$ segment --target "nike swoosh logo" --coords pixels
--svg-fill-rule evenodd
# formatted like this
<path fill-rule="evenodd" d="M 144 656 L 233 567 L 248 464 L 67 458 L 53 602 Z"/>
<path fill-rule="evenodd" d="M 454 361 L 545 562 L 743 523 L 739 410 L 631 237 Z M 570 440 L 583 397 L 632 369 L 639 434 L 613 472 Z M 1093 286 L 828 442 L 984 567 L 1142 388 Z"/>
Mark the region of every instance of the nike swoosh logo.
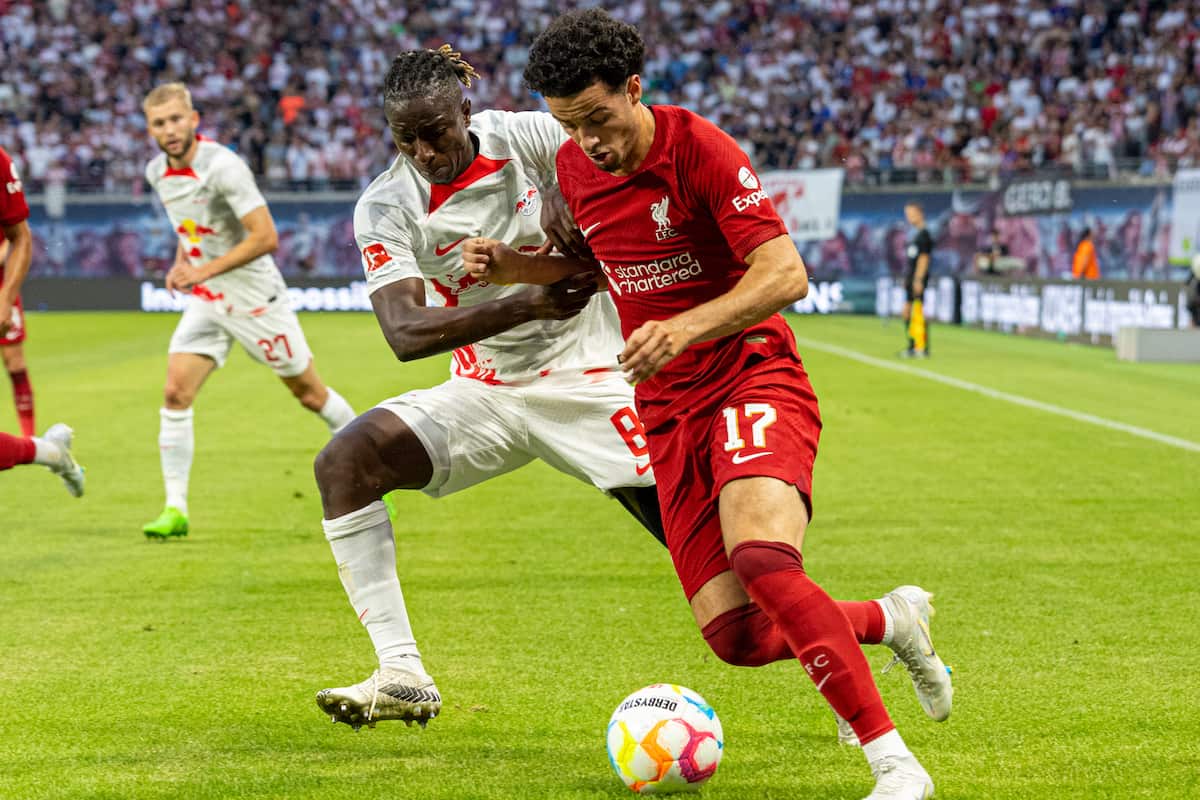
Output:
<path fill-rule="evenodd" d="M 435 255 L 439 257 L 443 256 L 447 254 L 468 237 L 464 235 L 464 236 L 447 246 L 443 247 L 439 246 L 435 246 Z"/>
<path fill-rule="evenodd" d="M 650 470 L 651 466 L 650 464 L 643 465 L 645 466 L 639 465 L 635 466 L 636 474 L 639 476 L 643 475 Z"/>
<path fill-rule="evenodd" d="M 588 237 L 589 233 L 601 224 L 599 222 L 585 228 L 581 229 L 581 233 L 585 239 Z"/>
<path fill-rule="evenodd" d="M 765 456 L 772 455 L 773 451 L 767 451 L 755 453 L 748 455 L 743 455 L 740 451 L 731 456 L 733 464 L 742 464 L 751 460 Z"/>

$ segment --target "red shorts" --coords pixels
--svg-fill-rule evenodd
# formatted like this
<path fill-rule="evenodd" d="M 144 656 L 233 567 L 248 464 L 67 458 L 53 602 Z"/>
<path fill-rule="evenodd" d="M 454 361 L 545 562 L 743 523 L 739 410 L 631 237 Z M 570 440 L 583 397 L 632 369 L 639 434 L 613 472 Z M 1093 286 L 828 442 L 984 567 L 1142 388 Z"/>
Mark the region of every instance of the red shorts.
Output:
<path fill-rule="evenodd" d="M 664 425 L 648 436 L 667 542 L 679 579 L 689 600 L 707 581 L 730 568 L 724 545 L 718 511 L 719 493 L 726 483 L 741 477 L 771 476 L 796 486 L 811 514 L 812 473 L 821 427 L 818 403 L 799 357 L 779 355 L 750 366 L 716 396 L 702 398 L 672 425 Z"/>
<path fill-rule="evenodd" d="M 23 309 L 19 295 L 14 302 L 12 319 L 13 325 L 6 334 L 0 337 L 0 346 L 4 346 L 20 344 L 24 342 L 26 337 Z"/>

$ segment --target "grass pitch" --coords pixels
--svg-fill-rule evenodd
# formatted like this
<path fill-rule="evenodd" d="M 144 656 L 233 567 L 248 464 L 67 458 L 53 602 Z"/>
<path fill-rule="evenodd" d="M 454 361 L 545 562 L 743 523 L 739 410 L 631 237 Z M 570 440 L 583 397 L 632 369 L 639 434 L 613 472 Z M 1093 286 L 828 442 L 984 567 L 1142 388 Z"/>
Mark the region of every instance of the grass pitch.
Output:
<path fill-rule="evenodd" d="M 62 419 L 77 428 L 77 454 L 88 469 L 88 494 L 76 502 L 42 469 L 20 468 L 0 476 L 0 798 L 616 798 L 628 795 L 608 766 L 602 735 L 611 709 L 628 692 L 654 681 L 678 681 L 704 694 L 723 719 L 728 750 L 705 798 L 862 798 L 872 784 L 859 752 L 837 746 L 831 714 L 795 664 L 736 670 L 712 658 L 692 622 L 665 553 L 611 501 L 539 464 L 439 502 L 409 493 L 397 528 L 400 574 L 423 653 L 447 704 L 426 731 L 385 723 L 357 734 L 322 717 L 312 700 L 317 689 L 364 679 L 374 667 L 374 654 L 344 595 L 322 533 L 310 461 L 325 439 L 323 424 L 296 404 L 273 376 L 237 353 L 203 390 L 197 404 L 190 538 L 148 543 L 139 530 L 162 506 L 156 439 L 165 347 L 176 317 L 124 314 L 30 315 L 28 353 L 41 427 Z M 934 777 L 940 798 L 1189 798 L 1200 796 L 1200 685 L 1195 662 L 1200 542 L 1196 500 L 1200 455 L 813 350 L 804 354 L 826 419 L 805 564 L 835 597 L 872 598 L 900 583 L 919 583 L 936 593 L 935 640 L 956 674 L 955 713 L 941 726 L 924 718 L 902 669 L 877 679 L 900 730 Z M 934 331 L 935 358 L 920 368 L 1198 442 L 1196 367 L 1118 364 L 1111 351 L 942 327 Z M 323 376 L 361 410 L 388 396 L 443 380 L 447 359 L 394 363 L 371 317 L 323 315 L 303 319 Z M 799 335 L 886 358 L 902 345 L 901 328 L 866 318 L 794 318 Z M 17 427 L 5 387 L 0 385 L 0 430 Z M 887 661 L 886 649 L 868 649 L 876 668 Z"/>

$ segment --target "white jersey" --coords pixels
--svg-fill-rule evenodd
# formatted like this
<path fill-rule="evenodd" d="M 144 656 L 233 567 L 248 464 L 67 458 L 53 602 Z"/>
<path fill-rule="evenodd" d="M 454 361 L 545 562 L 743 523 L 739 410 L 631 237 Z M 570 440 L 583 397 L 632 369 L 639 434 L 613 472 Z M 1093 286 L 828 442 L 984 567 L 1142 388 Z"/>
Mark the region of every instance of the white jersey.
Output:
<path fill-rule="evenodd" d="M 565 135 L 550 115 L 538 112 L 515 113 L 489 110 L 472 115 L 469 130 L 478 140 L 478 154 L 465 172 L 448 185 L 430 185 L 402 155 L 364 191 L 355 208 L 354 227 L 370 292 L 406 278 L 423 278 L 429 305 L 445 307 L 471 307 L 522 291 L 525 287 L 492 285 L 468 275 L 463 267 L 461 243 L 469 237 L 493 238 L 517 249 L 535 249 L 546 240 L 540 225 L 541 196 L 538 187 L 555 186 L 555 159 Z M 615 309 L 607 293 L 597 293 L 581 313 L 569 320 L 532 321 L 454 351 L 451 375 L 497 384 L 524 383 L 558 370 L 616 369 L 616 357 L 623 347 Z"/>
<path fill-rule="evenodd" d="M 241 220 L 246 214 L 266 204 L 249 168 L 234 152 L 219 144 L 201 137 L 191 165 L 179 169 L 168 167 L 166 155 L 161 153 L 146 166 L 146 179 L 159 197 L 178 236 L 184 253 L 192 265 L 199 266 L 227 253 L 247 236 Z M 214 308 L 226 314 L 260 314 L 271 301 L 286 297 L 286 285 L 270 254 L 264 254 L 242 266 L 213 277 L 192 289 L 195 297 L 214 303 Z"/>

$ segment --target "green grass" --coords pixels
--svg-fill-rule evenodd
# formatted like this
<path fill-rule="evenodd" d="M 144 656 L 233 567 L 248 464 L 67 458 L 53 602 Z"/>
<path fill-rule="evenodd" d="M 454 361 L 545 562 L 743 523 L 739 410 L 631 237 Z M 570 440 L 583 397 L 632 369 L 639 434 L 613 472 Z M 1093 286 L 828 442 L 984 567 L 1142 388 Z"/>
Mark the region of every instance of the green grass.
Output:
<path fill-rule="evenodd" d="M 75 502 L 42 469 L 18 468 L 0 477 L 0 798 L 608 798 L 629 796 L 606 764 L 602 730 L 617 700 L 643 684 L 670 679 L 702 692 L 721 716 L 728 740 L 725 761 L 703 797 L 859 799 L 872 785 L 860 754 L 835 744 L 832 717 L 795 664 L 740 670 L 717 662 L 696 631 L 665 553 L 611 501 L 540 464 L 442 501 L 407 495 L 397 533 L 401 576 L 425 659 L 446 699 L 445 713 L 424 731 L 386 724 L 357 734 L 320 716 L 312 698 L 319 688 L 361 680 L 373 669 L 374 654 L 343 593 L 322 532 L 310 461 L 325 439 L 323 426 L 296 404 L 272 376 L 239 354 L 205 386 L 196 407 L 197 450 L 192 482 L 192 534 L 185 542 L 147 543 L 139 530 L 162 506 L 156 441 L 165 348 L 174 316 L 32 314 L 28 354 L 41 426 L 62 419 L 77 428 L 77 455 L 88 468 L 88 495 Z M 935 640 L 956 673 L 955 711 L 943 726 L 925 719 L 902 672 L 878 679 L 901 733 L 936 778 L 939 798 L 1190 798 L 1200 795 L 1195 615 L 1200 606 L 1196 492 L 1200 455 L 818 352 L 805 355 L 825 418 L 806 561 L 811 573 L 838 597 L 871 597 L 902 583 L 917 582 L 936 592 Z M 936 358 L 919 367 L 1195 441 L 1200 369 L 1116 363 L 1111 351 L 941 327 L 934 331 Z M 323 315 L 303 319 L 323 376 L 361 410 L 385 397 L 444 379 L 446 358 L 403 366 L 392 361 L 371 317 Z M 797 318 L 799 334 L 886 358 L 901 345 L 900 327 L 865 318 Z M 0 385 L 0 429 L 15 429 L 12 407 Z M 872 664 L 883 665 L 887 651 L 870 648 Z"/>

